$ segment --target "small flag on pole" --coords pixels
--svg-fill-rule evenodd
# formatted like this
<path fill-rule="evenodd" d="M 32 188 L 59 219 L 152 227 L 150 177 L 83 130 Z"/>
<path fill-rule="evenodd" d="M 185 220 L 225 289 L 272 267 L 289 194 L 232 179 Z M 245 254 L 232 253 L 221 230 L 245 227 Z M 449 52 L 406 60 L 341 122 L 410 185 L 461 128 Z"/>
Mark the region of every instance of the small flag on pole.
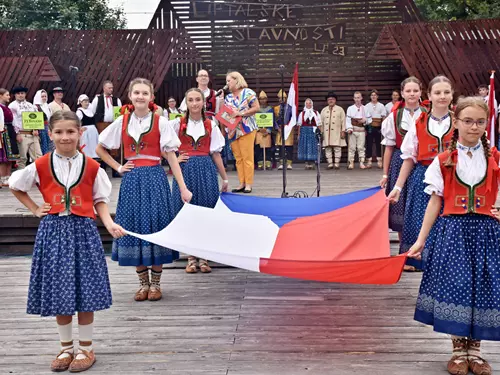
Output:
<path fill-rule="evenodd" d="M 284 139 L 286 140 L 290 134 L 296 124 L 298 114 L 297 109 L 298 111 L 298 62 L 296 64 L 291 84 L 287 101 L 287 107 L 285 113 L 285 135 Z"/>
<path fill-rule="evenodd" d="M 496 146 L 496 116 L 495 96 L 494 79 L 494 75 L 495 71 L 492 71 L 490 78 L 489 92 L 488 99 L 489 116 L 488 127 L 487 132 L 488 130 L 488 136 L 490 143 L 490 147 Z"/>

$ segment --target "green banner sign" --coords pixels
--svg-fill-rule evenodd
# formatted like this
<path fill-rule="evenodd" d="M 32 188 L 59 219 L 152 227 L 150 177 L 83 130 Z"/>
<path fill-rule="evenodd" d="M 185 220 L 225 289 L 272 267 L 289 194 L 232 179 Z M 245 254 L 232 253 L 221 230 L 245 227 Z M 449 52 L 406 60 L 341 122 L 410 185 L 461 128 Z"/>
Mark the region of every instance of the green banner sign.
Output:
<path fill-rule="evenodd" d="M 273 113 L 257 113 L 255 114 L 256 122 L 259 128 L 264 128 L 273 127 L 273 117 L 274 119 Z"/>
<path fill-rule="evenodd" d="M 23 112 L 22 115 L 22 120 L 23 130 L 43 130 L 44 128 L 44 123 L 43 112 Z"/>
<path fill-rule="evenodd" d="M 169 120 L 175 120 L 176 118 L 183 117 L 183 114 L 179 113 L 169 113 Z"/>
<path fill-rule="evenodd" d="M 113 108 L 114 120 L 115 120 L 119 117 L 121 116 L 120 109 L 122 108 L 119 106 L 114 106 Z"/>

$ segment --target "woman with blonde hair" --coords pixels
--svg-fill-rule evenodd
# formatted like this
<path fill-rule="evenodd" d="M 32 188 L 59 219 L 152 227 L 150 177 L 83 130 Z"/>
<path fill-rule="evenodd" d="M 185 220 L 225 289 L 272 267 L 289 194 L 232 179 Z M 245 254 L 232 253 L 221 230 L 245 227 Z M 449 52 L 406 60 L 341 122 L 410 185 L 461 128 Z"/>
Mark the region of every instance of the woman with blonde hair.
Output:
<path fill-rule="evenodd" d="M 254 175 L 254 146 L 257 127 L 255 115 L 259 110 L 260 106 L 255 92 L 249 88 L 243 76 L 238 72 L 229 72 L 226 77 L 226 82 L 230 92 L 225 98 L 225 105 L 229 107 L 233 110 L 232 117 L 241 117 L 241 120 L 234 130 L 228 130 L 228 137 L 231 142 L 231 146 L 236 162 L 236 166 L 240 185 L 231 191 L 238 192 L 251 193 Z"/>

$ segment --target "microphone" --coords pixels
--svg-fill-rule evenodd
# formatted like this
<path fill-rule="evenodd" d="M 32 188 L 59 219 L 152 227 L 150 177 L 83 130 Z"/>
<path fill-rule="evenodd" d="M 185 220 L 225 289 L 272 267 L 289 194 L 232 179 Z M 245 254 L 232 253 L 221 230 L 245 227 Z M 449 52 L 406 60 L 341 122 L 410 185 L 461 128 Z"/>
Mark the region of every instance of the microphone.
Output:
<path fill-rule="evenodd" d="M 279 68 L 282 72 L 285 68 L 285 67 L 282 63 L 279 67 Z"/>
<path fill-rule="evenodd" d="M 225 85 L 223 88 L 218 90 L 215 94 L 216 98 L 218 96 L 228 89 L 228 85 Z"/>
<path fill-rule="evenodd" d="M 74 66 L 70 65 L 69 68 L 70 72 L 79 72 L 79 68 L 76 66 Z"/>

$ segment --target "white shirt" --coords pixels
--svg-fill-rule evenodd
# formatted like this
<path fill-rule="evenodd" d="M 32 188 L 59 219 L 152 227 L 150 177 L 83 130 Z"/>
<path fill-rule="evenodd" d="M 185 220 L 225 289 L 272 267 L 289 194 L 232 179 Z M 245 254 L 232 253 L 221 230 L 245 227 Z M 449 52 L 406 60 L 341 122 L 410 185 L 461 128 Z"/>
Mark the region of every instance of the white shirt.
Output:
<path fill-rule="evenodd" d="M 498 104 L 496 98 L 494 100 L 494 104 L 495 114 L 499 113 L 498 112 Z M 488 95 L 484 97 L 483 98 L 484 102 L 488 105 L 489 100 L 489 96 Z"/>
<path fill-rule="evenodd" d="M 384 119 L 381 126 L 381 133 L 384 138 L 381 142 L 382 145 L 391 146 L 396 146 L 396 128 L 394 120 L 394 114 L 390 113 L 389 116 Z M 412 116 L 409 110 L 405 108 L 403 112 L 400 125 L 402 129 L 408 132 L 411 126 L 414 126 L 416 121 L 422 112 L 419 106 L 414 112 Z"/>
<path fill-rule="evenodd" d="M 211 137 L 210 144 L 210 153 L 217 152 L 221 152 L 225 144 L 225 140 L 220 130 L 215 121 L 211 121 L 212 127 Z M 194 141 L 197 142 L 199 138 L 205 135 L 205 128 L 202 121 L 198 121 L 196 122 L 190 119 L 189 118 L 187 125 L 186 134 L 193 138 Z M 172 121 L 175 132 L 177 134 L 179 133 L 180 125 L 180 117 Z"/>
<path fill-rule="evenodd" d="M 394 108 L 394 104 L 392 101 L 388 103 L 385 106 L 385 108 L 388 114 L 390 114 L 392 111 L 393 106 Z"/>
<path fill-rule="evenodd" d="M 161 150 L 166 152 L 177 151 L 177 150 L 181 143 L 173 127 L 173 123 L 177 120 L 169 121 L 163 116 L 159 116 L 160 143 L 159 146 Z M 120 117 L 103 130 L 103 131 L 99 136 L 99 143 L 108 149 L 119 149 L 122 143 L 122 128 L 123 116 Z M 141 121 L 133 112 L 129 119 L 128 129 L 129 135 L 137 142 L 139 141 L 141 134 L 148 131 L 152 123 L 152 116 L 151 112 Z M 160 160 L 160 158 L 148 155 L 143 155 L 139 154 L 127 160 L 143 159 Z"/>
<path fill-rule="evenodd" d="M 70 187 L 79 179 L 83 164 L 83 154 L 79 153 L 70 158 L 58 155 L 55 151 L 52 155 L 54 167 L 54 171 L 57 178 L 66 188 Z M 34 186 L 40 182 L 35 163 L 32 163 L 25 168 L 14 172 L 9 179 L 9 188 L 18 191 L 28 192 Z M 112 185 L 105 171 L 100 167 L 93 185 L 93 191 L 92 195 L 94 205 L 100 202 L 109 203 L 109 199 L 112 189 Z M 67 211 L 59 214 L 61 216 L 71 214 Z M 69 166 L 71 161 L 71 169 Z"/>
<path fill-rule="evenodd" d="M 459 178 L 465 183 L 470 186 L 473 186 L 480 182 L 484 177 L 487 171 L 487 162 L 484 154 L 484 150 L 481 142 L 471 148 L 464 146 L 457 142 L 457 147 L 458 155 L 456 168 L 456 172 Z M 429 185 L 424 190 L 427 194 L 431 195 L 435 193 L 440 196 L 443 196 L 444 188 L 444 181 L 439 162 L 439 158 L 435 158 L 426 171 L 424 182 Z M 466 154 L 470 151 L 472 154 L 472 158 Z"/>
<path fill-rule="evenodd" d="M 94 115 L 94 113 L 91 107 L 90 106 L 85 109 L 82 107 L 78 108 L 76 112 L 77 117 L 82 121 L 83 117 L 82 111 L 87 117 L 93 117 Z"/>
<path fill-rule="evenodd" d="M 113 95 L 109 96 L 111 100 L 107 100 L 107 96 L 103 94 L 100 94 L 104 96 L 104 116 L 103 121 L 106 122 L 113 122 L 114 120 L 114 108 L 112 102 Z M 92 109 L 93 115 L 91 116 L 94 116 L 96 112 L 97 108 L 98 98 L 101 95 L 96 95 L 92 102 L 90 107 L 88 107 Z M 121 108 L 122 104 L 120 98 L 117 98 L 117 103 Z"/>
<path fill-rule="evenodd" d="M 359 108 L 355 104 L 348 107 L 346 115 L 346 130 L 353 129 L 353 125 L 352 124 L 351 119 L 360 119 L 365 118 L 367 122 L 363 125 L 367 125 L 371 123 L 371 117 L 369 117 L 370 114 L 366 111 L 364 106 L 362 104 Z"/>
<path fill-rule="evenodd" d="M 39 112 L 36 106 L 25 100 L 25 101 L 20 102 L 16 100 L 10 103 L 8 107 L 13 113 L 13 126 L 16 133 L 23 130 L 22 119 L 22 112 Z"/>
<path fill-rule="evenodd" d="M 407 133 L 404 138 L 401 148 L 402 153 L 401 158 L 404 159 L 412 158 L 415 163 L 417 163 L 418 147 L 418 139 L 416 131 L 416 127 L 415 122 L 409 129 Z M 451 116 L 449 116 L 443 120 L 441 124 L 437 121 L 433 119 L 429 115 L 429 132 L 435 137 L 442 139 L 443 135 L 447 133 L 451 126 Z M 439 150 L 438 153 L 445 151 L 443 150 Z"/>
<path fill-rule="evenodd" d="M 375 105 L 371 102 L 365 105 L 365 107 L 366 113 L 372 118 L 383 118 L 387 116 L 387 112 L 385 107 L 382 103 L 378 102 Z"/>

